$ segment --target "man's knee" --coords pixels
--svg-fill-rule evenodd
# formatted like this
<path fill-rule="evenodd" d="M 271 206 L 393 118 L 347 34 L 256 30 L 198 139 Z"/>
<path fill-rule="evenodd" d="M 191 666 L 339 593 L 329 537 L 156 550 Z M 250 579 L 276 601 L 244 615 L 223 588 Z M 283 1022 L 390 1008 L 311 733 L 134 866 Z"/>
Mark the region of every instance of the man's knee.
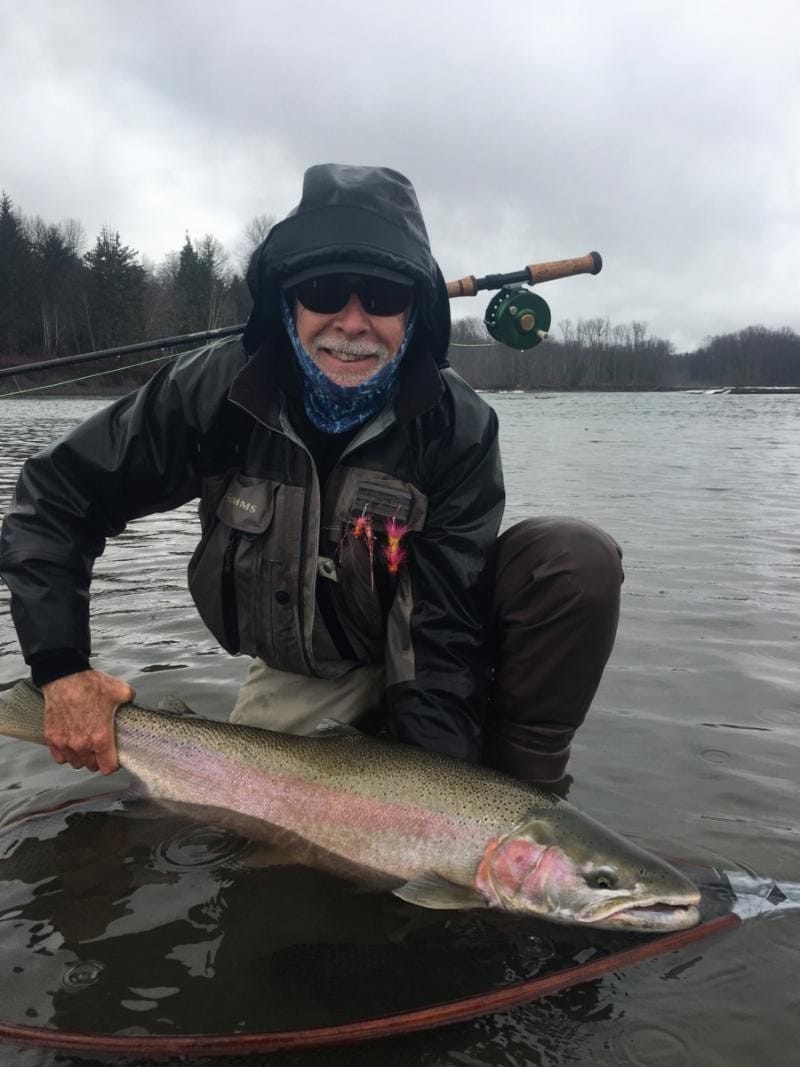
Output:
<path fill-rule="evenodd" d="M 599 527 L 579 519 L 553 516 L 523 520 L 505 531 L 498 540 L 495 576 L 495 611 L 504 614 L 504 607 L 526 598 L 535 586 L 541 592 L 544 586 L 557 584 L 568 599 L 579 601 L 586 610 L 618 610 L 620 587 L 624 577 L 621 564 L 622 552 L 616 541 Z"/>

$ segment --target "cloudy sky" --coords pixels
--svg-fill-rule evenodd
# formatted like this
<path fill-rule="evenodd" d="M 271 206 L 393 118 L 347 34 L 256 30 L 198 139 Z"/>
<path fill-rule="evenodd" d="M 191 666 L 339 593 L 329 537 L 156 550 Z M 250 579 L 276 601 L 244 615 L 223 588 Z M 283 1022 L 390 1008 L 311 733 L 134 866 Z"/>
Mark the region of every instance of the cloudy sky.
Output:
<path fill-rule="evenodd" d="M 477 2 L 473 0 L 292 0 L 0 0 L 0 185 L 23 213 L 57 223 L 72 216 L 83 221 L 89 243 L 107 223 L 151 262 L 210 231 L 233 253 L 248 220 L 262 212 L 281 216 L 297 202 L 304 168 L 323 161 L 386 164 L 406 173 L 416 186 L 445 277 L 515 270 L 529 263 L 601 251 L 604 272 L 542 285 L 555 321 L 602 316 L 616 323 L 645 320 L 651 332 L 689 351 L 707 336 L 756 324 L 800 330 L 800 18 L 797 0 L 595 0 Z M 486 298 L 459 300 L 455 314 L 482 314 Z"/>

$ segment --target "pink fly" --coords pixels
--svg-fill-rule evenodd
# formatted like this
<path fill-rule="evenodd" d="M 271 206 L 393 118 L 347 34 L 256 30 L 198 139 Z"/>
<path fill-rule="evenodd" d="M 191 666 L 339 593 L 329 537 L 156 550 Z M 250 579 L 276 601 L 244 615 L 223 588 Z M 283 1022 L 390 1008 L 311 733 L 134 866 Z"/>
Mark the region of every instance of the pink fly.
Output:
<path fill-rule="evenodd" d="M 370 587 L 374 591 L 374 534 L 372 518 L 365 512 L 353 523 L 352 535 L 357 539 L 362 539 L 365 543 L 368 549 L 370 565 Z"/>

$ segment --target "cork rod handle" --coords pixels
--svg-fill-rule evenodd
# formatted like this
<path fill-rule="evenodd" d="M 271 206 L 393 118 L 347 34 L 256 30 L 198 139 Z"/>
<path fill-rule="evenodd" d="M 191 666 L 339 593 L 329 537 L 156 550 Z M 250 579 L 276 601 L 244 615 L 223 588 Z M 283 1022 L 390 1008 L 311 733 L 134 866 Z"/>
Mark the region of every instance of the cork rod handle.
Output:
<path fill-rule="evenodd" d="M 526 267 L 532 284 L 568 277 L 580 274 L 598 274 L 602 268 L 602 258 L 598 252 L 589 252 L 585 256 L 539 264 L 531 264 Z"/>
<path fill-rule="evenodd" d="M 489 275 L 483 278 L 476 278 L 473 274 L 446 284 L 448 297 L 475 296 L 479 290 L 497 289 L 506 284 L 522 282 L 534 284 L 585 273 L 596 275 L 602 268 L 602 258 L 599 253 L 594 251 L 580 257 L 529 265 L 522 270 L 508 274 Z"/>

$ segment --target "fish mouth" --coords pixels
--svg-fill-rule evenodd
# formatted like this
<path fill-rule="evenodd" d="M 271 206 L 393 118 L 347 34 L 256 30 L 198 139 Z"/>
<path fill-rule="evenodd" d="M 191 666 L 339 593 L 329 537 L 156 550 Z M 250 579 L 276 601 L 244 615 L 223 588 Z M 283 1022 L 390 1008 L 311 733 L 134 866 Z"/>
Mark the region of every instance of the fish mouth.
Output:
<path fill-rule="evenodd" d="M 632 904 L 628 901 L 620 901 L 616 904 L 591 905 L 576 916 L 576 920 L 583 925 L 609 929 L 622 929 L 646 932 L 674 931 L 688 929 L 698 924 L 700 920 L 699 902 L 700 896 L 698 891 L 696 898 L 671 900 L 655 899 Z"/>

